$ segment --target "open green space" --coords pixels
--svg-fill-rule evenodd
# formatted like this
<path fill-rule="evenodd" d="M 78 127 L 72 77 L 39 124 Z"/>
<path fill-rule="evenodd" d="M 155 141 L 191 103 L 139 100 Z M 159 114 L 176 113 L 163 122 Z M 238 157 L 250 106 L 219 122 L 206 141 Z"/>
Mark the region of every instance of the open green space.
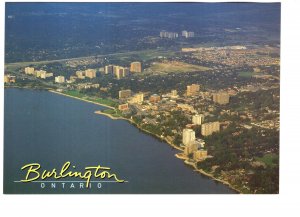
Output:
<path fill-rule="evenodd" d="M 255 160 L 265 163 L 266 165 L 271 167 L 275 166 L 278 162 L 279 160 L 279 156 L 277 154 L 269 153 L 267 154 L 266 154 L 262 157 L 256 157 Z"/>
<path fill-rule="evenodd" d="M 114 116 L 112 117 L 121 117 L 122 115 L 120 111 L 118 110 L 110 109 L 106 109 L 101 112 Z"/>
<path fill-rule="evenodd" d="M 117 106 L 117 103 L 109 99 L 99 98 L 88 96 L 79 92 L 80 91 L 74 90 L 67 90 L 69 91 L 64 91 L 64 95 L 65 94 L 76 97 L 80 98 L 94 102 L 113 107 Z"/>
<path fill-rule="evenodd" d="M 181 73 L 188 72 L 205 71 L 210 69 L 210 68 L 202 66 L 194 65 L 182 62 L 177 61 L 173 61 L 171 62 L 165 62 L 159 63 L 161 62 L 156 62 L 151 65 L 152 66 L 148 68 L 144 71 L 146 72 L 158 74 L 163 73 Z"/>
<path fill-rule="evenodd" d="M 242 77 L 248 78 L 252 77 L 253 73 L 254 72 L 248 71 L 242 71 L 244 72 L 239 72 L 239 76 Z"/>

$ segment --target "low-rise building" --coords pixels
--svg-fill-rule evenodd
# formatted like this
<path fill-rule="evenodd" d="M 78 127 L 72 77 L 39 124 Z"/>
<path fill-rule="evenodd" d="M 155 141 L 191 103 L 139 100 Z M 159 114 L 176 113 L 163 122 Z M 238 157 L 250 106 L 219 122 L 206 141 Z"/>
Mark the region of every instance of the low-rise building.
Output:
<path fill-rule="evenodd" d="M 144 94 L 142 93 L 138 93 L 140 94 L 135 94 L 128 102 L 128 103 L 135 104 L 141 104 L 144 100 Z"/>
<path fill-rule="evenodd" d="M 15 83 L 16 81 L 16 76 L 8 75 L 4 75 L 4 83 Z"/>
<path fill-rule="evenodd" d="M 178 98 L 178 94 L 177 90 L 172 90 L 171 93 L 171 98 Z"/>
<path fill-rule="evenodd" d="M 149 101 L 152 103 L 156 103 L 160 101 L 161 99 L 161 97 L 159 96 L 160 95 L 154 94 L 150 96 Z"/>
<path fill-rule="evenodd" d="M 191 142 L 185 146 L 184 149 L 184 154 L 187 155 L 194 153 L 196 150 L 197 152 L 197 146 L 195 142 Z"/>
<path fill-rule="evenodd" d="M 185 155 L 188 155 L 194 153 L 199 150 L 204 150 L 204 146 L 205 144 L 204 140 L 200 139 L 196 139 L 190 142 L 186 145 L 185 146 L 184 151 Z"/>
<path fill-rule="evenodd" d="M 124 104 L 120 104 L 118 107 L 119 110 L 121 111 L 125 111 L 129 109 L 129 107 L 128 103 Z"/>
<path fill-rule="evenodd" d="M 179 103 L 178 102 L 177 107 L 183 110 L 184 111 L 196 112 L 196 111 L 193 106 L 192 106 L 188 104 L 185 104 Z"/>
<path fill-rule="evenodd" d="M 53 77 L 53 73 L 42 72 L 40 75 L 40 78 L 45 79 L 51 77 Z"/>
<path fill-rule="evenodd" d="M 77 76 L 70 76 L 70 79 L 69 79 L 71 83 L 75 82 L 78 78 Z"/>
<path fill-rule="evenodd" d="M 77 85 L 77 89 L 81 90 L 84 89 L 96 88 L 100 88 L 100 84 L 85 83 L 80 83 Z"/>
<path fill-rule="evenodd" d="M 119 93 L 119 99 L 125 99 L 131 97 L 132 93 L 133 92 L 129 89 L 125 90 L 120 90 Z"/>
<path fill-rule="evenodd" d="M 203 149 L 199 149 L 201 150 L 196 150 L 193 154 L 193 159 L 196 161 L 201 161 L 206 159 L 207 157 L 207 152 L 208 154 L 207 150 Z"/>

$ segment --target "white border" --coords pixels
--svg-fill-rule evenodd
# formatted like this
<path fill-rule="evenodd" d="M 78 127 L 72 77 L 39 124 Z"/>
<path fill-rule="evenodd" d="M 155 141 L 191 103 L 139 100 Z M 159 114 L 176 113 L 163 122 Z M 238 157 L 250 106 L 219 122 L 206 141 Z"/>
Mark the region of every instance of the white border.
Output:
<path fill-rule="evenodd" d="M 281 9 L 282 13 L 281 36 L 281 105 L 280 164 L 280 195 L 54 195 L 1 195 L 0 208 L 1 216 L 60 216 L 64 215 L 81 216 L 117 216 L 220 216 L 299 216 L 299 189 L 298 184 L 299 176 L 298 161 L 300 141 L 297 136 L 298 135 L 300 119 L 300 98 L 299 100 L 300 86 L 300 59 L 299 54 L 300 49 L 299 42 L 300 38 L 299 23 L 300 4 L 295 0 L 282 1 Z M 4 68 L 4 32 L 1 35 L 1 68 L 3 74 Z M 3 193 L 3 151 L 0 158 L 1 165 L 0 166 L 1 173 L 0 177 L 1 189 Z M 1 1 L 1 25 L 3 31 L 4 25 L 5 4 Z M 3 76 L 0 76 L 1 101 L 3 102 Z M 0 121 L 3 127 L 3 103 L 2 102 Z M 1 140 L 3 142 L 3 128 L 0 130 Z M 279 2 L 277 1 L 258 1 L 261 2 Z M 247 2 L 258 2 L 256 1 L 248 0 Z M 230 2 L 242 2 L 240 1 L 234 1 L 230 0 Z M 215 1 L 204 1 L 207 2 L 217 2 Z M 227 1 L 216 1 L 219 2 L 229 2 Z"/>

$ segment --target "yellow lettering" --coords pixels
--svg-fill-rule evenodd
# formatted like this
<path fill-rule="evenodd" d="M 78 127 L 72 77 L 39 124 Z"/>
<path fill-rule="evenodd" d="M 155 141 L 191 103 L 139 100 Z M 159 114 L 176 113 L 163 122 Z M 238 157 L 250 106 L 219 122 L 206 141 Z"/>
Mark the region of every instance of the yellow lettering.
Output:
<path fill-rule="evenodd" d="M 118 179 L 116 174 L 111 174 L 107 171 L 104 170 L 110 170 L 110 168 L 108 167 L 101 167 L 100 165 L 91 167 L 85 167 L 85 172 L 84 174 L 80 172 L 67 171 L 70 167 L 71 164 L 68 160 L 62 167 L 59 174 L 58 175 L 55 168 L 51 171 L 44 170 L 41 176 L 38 170 L 39 170 L 41 166 L 37 163 L 33 163 L 25 165 L 20 169 L 23 170 L 28 169 L 24 180 L 21 180 L 21 182 L 30 182 L 38 179 L 41 177 L 42 180 L 53 177 L 55 179 L 57 179 L 69 177 L 78 177 L 81 179 L 85 179 L 86 181 L 86 187 L 88 188 L 90 185 L 91 179 L 93 175 L 96 178 L 104 179 L 106 178 L 111 179 L 109 178 L 114 178 L 116 182 L 124 182 L 124 180 L 120 179 Z M 34 177 L 30 178 L 31 175 L 35 175 Z M 92 170 L 95 170 L 93 174 Z"/>
<path fill-rule="evenodd" d="M 62 177 L 66 177 L 67 175 L 68 174 L 64 175 L 65 170 L 66 172 L 70 166 L 70 164 L 71 164 L 68 160 L 63 166 L 61 170 L 60 175 Z"/>
<path fill-rule="evenodd" d="M 89 185 L 92 174 L 91 171 L 86 171 L 83 177 L 85 180 L 86 178 L 86 186 L 88 189 L 88 185 Z"/>
<path fill-rule="evenodd" d="M 54 178 L 57 179 L 56 175 L 56 171 L 54 168 L 51 172 L 44 170 L 46 171 L 43 171 L 41 178 L 43 180 L 47 178 L 49 178 L 53 176 L 54 174 Z"/>
<path fill-rule="evenodd" d="M 26 176 L 24 180 L 21 180 L 21 182 L 30 182 L 35 180 L 39 178 L 40 177 L 40 173 L 36 170 L 40 169 L 40 164 L 36 163 L 33 163 L 25 165 L 20 169 L 22 170 L 26 169 L 28 166 L 29 168 L 27 172 Z M 31 173 L 35 173 L 36 175 L 36 176 L 30 179 L 28 179 Z M 35 169 L 34 167 L 35 165 Z"/>

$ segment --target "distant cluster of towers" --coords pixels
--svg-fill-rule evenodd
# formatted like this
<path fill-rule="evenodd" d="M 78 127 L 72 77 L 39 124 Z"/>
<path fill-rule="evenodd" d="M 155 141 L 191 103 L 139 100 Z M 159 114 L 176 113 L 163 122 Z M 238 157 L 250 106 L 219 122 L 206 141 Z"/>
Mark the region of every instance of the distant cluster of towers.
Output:
<path fill-rule="evenodd" d="M 167 32 L 169 31 L 162 30 L 160 33 L 160 37 L 163 38 L 167 38 L 172 39 L 180 37 L 178 36 L 180 35 L 176 32 Z M 187 38 L 195 37 L 195 36 L 194 32 L 184 30 L 181 32 L 181 36 Z"/>

